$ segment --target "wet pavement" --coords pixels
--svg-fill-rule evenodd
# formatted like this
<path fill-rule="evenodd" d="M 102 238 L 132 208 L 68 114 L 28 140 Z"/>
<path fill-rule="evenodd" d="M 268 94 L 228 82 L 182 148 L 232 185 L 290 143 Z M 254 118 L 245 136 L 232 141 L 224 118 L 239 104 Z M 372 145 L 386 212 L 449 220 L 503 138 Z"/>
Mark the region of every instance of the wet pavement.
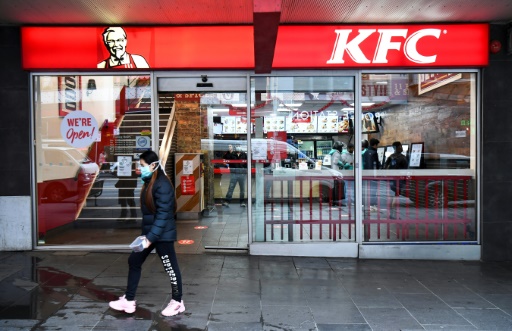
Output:
<path fill-rule="evenodd" d="M 185 313 L 174 317 L 163 317 L 160 313 L 169 299 L 170 284 L 158 258 L 153 253 L 145 264 L 137 296 L 137 311 L 133 314 L 125 314 L 108 308 L 108 302 L 123 294 L 127 272 L 127 253 L 33 251 L 29 252 L 0 252 L 0 330 L 202 330 L 215 331 L 276 330 L 512 330 L 512 263 L 493 263 L 450 261 L 366 260 L 333 258 L 260 257 L 237 253 L 178 254 L 183 277 Z"/>

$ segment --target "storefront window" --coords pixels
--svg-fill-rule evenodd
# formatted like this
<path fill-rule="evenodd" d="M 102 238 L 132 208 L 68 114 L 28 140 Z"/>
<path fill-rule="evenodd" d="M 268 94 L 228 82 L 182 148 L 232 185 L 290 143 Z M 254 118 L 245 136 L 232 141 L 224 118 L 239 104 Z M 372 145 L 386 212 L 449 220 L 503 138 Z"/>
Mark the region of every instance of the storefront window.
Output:
<path fill-rule="evenodd" d="M 441 73 L 362 74 L 361 93 L 362 122 L 360 126 L 362 143 L 369 143 L 369 148 L 364 144 L 362 157 L 364 242 L 413 241 L 461 241 L 476 240 L 476 124 L 476 73 Z"/>
<path fill-rule="evenodd" d="M 253 238 L 254 242 L 312 242 L 355 241 L 354 188 L 354 179 L 353 128 L 350 124 L 349 108 L 353 110 L 354 96 L 354 77 L 254 77 L 251 81 L 252 118 L 254 122 L 254 132 L 251 136 L 251 165 L 255 169 L 254 184 L 255 192 L 252 210 L 252 222 Z"/>
<path fill-rule="evenodd" d="M 137 174 L 138 155 L 151 147 L 151 92 L 149 76 L 35 76 L 33 76 L 35 132 L 35 163 L 37 202 L 37 227 L 39 244 L 125 244 L 138 234 L 139 196 L 141 184 Z"/>

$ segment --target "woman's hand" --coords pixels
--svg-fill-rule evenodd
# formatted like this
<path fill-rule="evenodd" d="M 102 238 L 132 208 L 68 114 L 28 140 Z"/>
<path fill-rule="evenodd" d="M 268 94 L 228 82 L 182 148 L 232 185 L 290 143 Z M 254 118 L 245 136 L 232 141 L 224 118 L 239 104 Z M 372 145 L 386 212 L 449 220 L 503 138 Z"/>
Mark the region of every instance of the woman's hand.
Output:
<path fill-rule="evenodd" d="M 144 249 L 148 248 L 152 243 L 144 236 L 143 243 L 143 245 Z"/>

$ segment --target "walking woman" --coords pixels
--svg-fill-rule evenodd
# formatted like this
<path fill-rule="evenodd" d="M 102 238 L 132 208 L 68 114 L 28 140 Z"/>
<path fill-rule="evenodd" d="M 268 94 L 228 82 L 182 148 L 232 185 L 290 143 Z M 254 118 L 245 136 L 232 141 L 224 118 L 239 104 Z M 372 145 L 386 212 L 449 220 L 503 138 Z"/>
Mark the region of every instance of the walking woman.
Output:
<path fill-rule="evenodd" d="M 182 283 L 181 276 L 173 243 L 177 240 L 177 234 L 175 218 L 175 200 L 174 187 L 163 170 L 156 153 L 152 151 L 146 151 L 140 155 L 141 177 L 144 183 L 141 191 L 142 233 L 144 240 L 144 250 L 140 252 L 132 252 L 128 259 L 129 269 L 127 287 L 124 295 L 115 301 L 110 301 L 109 306 L 113 309 L 130 313 L 135 312 L 136 306 L 135 295 L 141 275 L 141 269 L 142 265 L 152 250 L 155 249 L 170 279 L 172 300 L 162 312 L 163 316 L 173 316 L 186 311 L 182 298 Z"/>

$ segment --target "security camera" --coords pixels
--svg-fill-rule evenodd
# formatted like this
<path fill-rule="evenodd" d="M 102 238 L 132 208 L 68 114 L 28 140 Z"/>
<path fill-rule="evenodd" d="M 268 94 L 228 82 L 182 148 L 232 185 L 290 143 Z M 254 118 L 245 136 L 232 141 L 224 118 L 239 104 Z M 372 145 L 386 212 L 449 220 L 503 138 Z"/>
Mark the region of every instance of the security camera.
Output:
<path fill-rule="evenodd" d="M 207 75 L 201 75 L 201 78 L 202 82 L 207 82 L 208 80 L 208 79 Z"/>

